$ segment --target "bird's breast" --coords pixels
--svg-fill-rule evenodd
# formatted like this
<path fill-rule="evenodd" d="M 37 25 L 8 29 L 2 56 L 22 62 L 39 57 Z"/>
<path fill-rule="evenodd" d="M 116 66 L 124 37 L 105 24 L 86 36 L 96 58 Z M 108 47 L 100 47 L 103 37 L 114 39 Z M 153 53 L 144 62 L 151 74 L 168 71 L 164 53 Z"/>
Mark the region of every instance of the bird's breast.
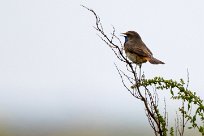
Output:
<path fill-rule="evenodd" d="M 146 57 L 139 56 L 136 54 L 128 52 L 126 52 L 126 54 L 129 60 L 130 59 L 133 63 L 140 64 L 147 62 L 147 61 Z"/>

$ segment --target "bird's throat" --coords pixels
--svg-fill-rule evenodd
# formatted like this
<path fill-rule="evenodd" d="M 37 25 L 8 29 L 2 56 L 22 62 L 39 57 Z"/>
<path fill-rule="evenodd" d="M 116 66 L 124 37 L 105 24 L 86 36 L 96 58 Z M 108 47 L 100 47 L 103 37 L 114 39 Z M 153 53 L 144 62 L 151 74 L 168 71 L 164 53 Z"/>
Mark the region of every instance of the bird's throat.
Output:
<path fill-rule="evenodd" d="M 126 35 L 125 38 L 125 44 L 128 40 L 128 37 Z"/>

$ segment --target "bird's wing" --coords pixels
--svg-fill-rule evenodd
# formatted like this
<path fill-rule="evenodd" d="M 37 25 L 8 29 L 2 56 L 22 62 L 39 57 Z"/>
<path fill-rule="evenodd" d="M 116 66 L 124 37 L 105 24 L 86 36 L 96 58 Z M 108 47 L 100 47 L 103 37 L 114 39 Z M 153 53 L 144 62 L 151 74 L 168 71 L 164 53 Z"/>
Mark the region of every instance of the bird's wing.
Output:
<path fill-rule="evenodd" d="M 125 44 L 126 48 L 126 52 L 127 51 L 131 53 L 134 53 L 140 56 L 147 57 L 151 57 L 152 55 L 152 53 L 146 46 L 143 42 L 138 42 L 140 43 L 136 42 L 126 42 Z"/>

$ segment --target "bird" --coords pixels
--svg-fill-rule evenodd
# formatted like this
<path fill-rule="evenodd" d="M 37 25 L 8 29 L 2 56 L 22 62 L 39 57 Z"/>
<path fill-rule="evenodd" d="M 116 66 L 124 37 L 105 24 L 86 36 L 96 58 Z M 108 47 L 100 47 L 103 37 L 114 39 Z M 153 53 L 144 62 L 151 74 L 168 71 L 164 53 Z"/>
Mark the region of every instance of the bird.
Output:
<path fill-rule="evenodd" d="M 124 47 L 124 48 L 127 58 L 137 65 L 141 68 L 142 64 L 147 62 L 148 61 L 152 64 L 165 64 L 165 63 L 153 57 L 153 53 L 150 50 L 145 44 L 142 40 L 141 36 L 136 32 L 134 31 L 128 31 L 124 33 L 122 33 L 125 38 Z"/>

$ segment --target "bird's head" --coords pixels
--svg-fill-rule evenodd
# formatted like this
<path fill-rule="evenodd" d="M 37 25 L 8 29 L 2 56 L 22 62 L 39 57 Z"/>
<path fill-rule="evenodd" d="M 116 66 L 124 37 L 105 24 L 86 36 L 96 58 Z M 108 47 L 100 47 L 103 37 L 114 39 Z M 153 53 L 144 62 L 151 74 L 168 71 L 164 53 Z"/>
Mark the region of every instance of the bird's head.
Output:
<path fill-rule="evenodd" d="M 129 32 L 122 33 L 125 38 L 125 42 L 129 41 L 127 40 L 136 39 L 141 39 L 140 35 L 136 32 L 134 31 L 127 31 Z"/>

